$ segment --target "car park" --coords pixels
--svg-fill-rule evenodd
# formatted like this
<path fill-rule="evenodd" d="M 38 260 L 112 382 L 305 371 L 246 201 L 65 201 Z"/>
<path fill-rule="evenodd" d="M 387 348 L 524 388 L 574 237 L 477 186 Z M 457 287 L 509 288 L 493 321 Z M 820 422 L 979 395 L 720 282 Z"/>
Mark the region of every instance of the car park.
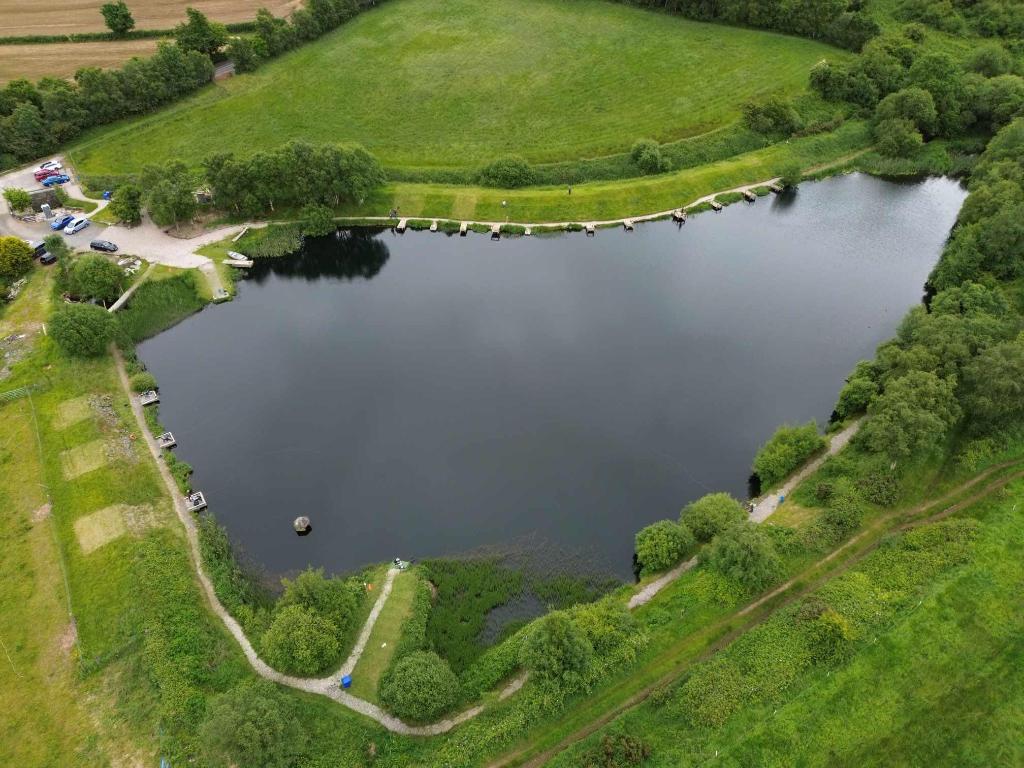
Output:
<path fill-rule="evenodd" d="M 110 241 L 99 239 L 97 239 L 90 242 L 90 248 L 94 250 L 110 253 L 114 253 L 118 250 L 118 246 Z"/>
<path fill-rule="evenodd" d="M 66 183 L 70 181 L 70 177 L 64 174 L 58 174 L 43 179 L 42 184 L 45 187 L 49 187 Z"/>
<path fill-rule="evenodd" d="M 75 219 L 74 215 L 66 214 L 55 218 L 53 222 L 51 222 L 51 229 L 58 231 L 63 229 Z"/>
<path fill-rule="evenodd" d="M 64 233 L 70 235 L 74 234 L 84 229 L 89 226 L 89 220 L 83 217 L 76 218 L 64 227 Z"/>

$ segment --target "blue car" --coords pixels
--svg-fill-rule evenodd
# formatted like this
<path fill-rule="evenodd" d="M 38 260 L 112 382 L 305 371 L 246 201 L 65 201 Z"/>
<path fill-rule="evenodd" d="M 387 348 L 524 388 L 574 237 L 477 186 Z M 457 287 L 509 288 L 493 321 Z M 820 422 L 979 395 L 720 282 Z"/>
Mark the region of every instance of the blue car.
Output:
<path fill-rule="evenodd" d="M 72 215 L 65 215 L 56 218 L 51 224 L 51 229 L 57 231 L 62 230 L 66 226 L 73 221 L 75 217 Z"/>
<path fill-rule="evenodd" d="M 41 182 L 44 187 L 50 187 L 52 186 L 66 183 L 70 181 L 70 176 L 62 174 L 52 176 L 48 177 Z"/>

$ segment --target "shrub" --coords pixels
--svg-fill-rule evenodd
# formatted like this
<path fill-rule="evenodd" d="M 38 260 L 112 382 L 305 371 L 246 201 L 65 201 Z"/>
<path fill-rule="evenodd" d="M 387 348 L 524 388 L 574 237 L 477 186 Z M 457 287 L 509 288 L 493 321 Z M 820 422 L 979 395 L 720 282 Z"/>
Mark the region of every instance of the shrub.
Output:
<path fill-rule="evenodd" d="M 791 135 L 803 127 L 802 121 L 791 103 L 787 100 L 779 96 L 770 96 L 766 99 L 746 102 L 743 107 L 743 115 L 746 126 L 755 132 L 767 135 Z"/>
<path fill-rule="evenodd" d="M 874 452 L 887 454 L 891 460 L 895 460 L 930 450 L 945 438 L 947 432 L 960 418 L 961 410 L 955 394 L 956 380 L 941 378 L 928 371 L 913 371 L 888 384 L 884 393 L 874 399 L 869 409 L 869 417 L 857 439 Z"/>
<path fill-rule="evenodd" d="M 518 156 L 507 156 L 498 159 L 483 167 L 478 174 L 478 181 L 485 186 L 509 189 L 526 186 L 534 183 L 534 171 L 524 159 Z"/>
<path fill-rule="evenodd" d="M 293 580 L 283 579 L 284 592 L 279 601 L 279 608 L 298 604 L 324 619 L 329 620 L 342 635 L 352 626 L 355 615 L 364 595 L 363 586 L 355 579 L 324 578 L 323 569 L 307 568 Z"/>
<path fill-rule="evenodd" d="M 609 654 L 624 644 L 638 632 L 637 624 L 631 612 L 622 603 L 609 599 L 586 605 L 578 605 L 572 609 L 572 620 L 576 627 L 581 631 L 596 653 L 600 655 Z"/>
<path fill-rule="evenodd" d="M 780 182 L 784 187 L 789 188 L 796 187 L 803 178 L 803 172 L 801 166 L 797 163 L 790 163 L 780 172 Z"/>
<path fill-rule="evenodd" d="M 1011 54 L 999 43 L 993 41 L 976 46 L 965 64 L 967 70 L 981 74 L 986 77 L 991 78 L 1012 72 L 1014 67 L 1014 60 Z"/>
<path fill-rule="evenodd" d="M 642 765 L 651 754 L 651 747 L 640 738 L 624 734 L 606 734 L 601 738 L 600 743 L 582 755 L 580 765 L 584 768 L 629 768 Z"/>
<path fill-rule="evenodd" d="M 286 697 L 271 682 L 261 679 L 248 679 L 213 699 L 200 732 L 200 739 L 208 754 L 218 760 L 241 766 L 261 766 L 265 768 L 290 768 L 305 751 L 307 736 L 300 724 L 290 698 Z"/>
<path fill-rule="evenodd" d="M 325 205 L 313 203 L 304 207 L 301 212 L 303 234 L 314 237 L 326 235 L 335 231 L 336 227 L 332 210 Z"/>
<path fill-rule="evenodd" d="M 130 383 L 133 391 L 139 392 L 157 389 L 157 382 L 154 376 L 146 371 L 134 374 L 131 378 Z"/>
<path fill-rule="evenodd" d="M 857 481 L 857 487 L 868 501 L 883 506 L 891 506 L 897 501 L 900 487 L 899 479 L 895 473 L 886 467 L 873 470 L 866 474 Z"/>
<path fill-rule="evenodd" d="M 27 191 L 17 188 L 10 187 L 3 190 L 3 197 L 8 202 L 11 212 L 16 213 L 28 209 L 32 206 L 31 196 Z"/>
<path fill-rule="evenodd" d="M 723 575 L 735 580 L 752 592 L 761 591 L 778 579 L 781 573 L 781 562 L 768 534 L 758 526 L 752 523 L 745 522 L 733 526 L 717 535 L 702 555 L 702 561 Z"/>
<path fill-rule="evenodd" d="M 455 704 L 459 693 L 458 680 L 446 662 L 435 653 L 428 651 L 418 651 L 406 655 L 382 676 L 379 688 L 379 696 L 383 706 L 398 717 L 415 721 L 430 720 L 448 710 Z"/>
<path fill-rule="evenodd" d="M 822 516 L 822 520 L 833 532 L 835 541 L 843 539 L 859 527 L 863 514 L 863 505 L 857 491 L 847 480 L 843 479 L 836 484 L 827 506 Z"/>
<path fill-rule="evenodd" d="M 283 672 L 308 676 L 316 675 L 326 670 L 336 659 L 340 651 L 337 626 L 331 621 L 320 616 L 313 611 L 301 605 L 288 605 L 278 610 L 269 629 L 265 632 L 261 640 L 262 651 L 268 663 Z"/>
<path fill-rule="evenodd" d="M 918 130 L 927 135 L 932 135 L 936 131 L 938 116 L 932 95 L 927 91 L 919 87 L 914 86 L 897 91 L 888 95 L 880 101 L 875 110 L 875 118 L 878 122 L 893 119 L 903 119 L 911 121 Z"/>
<path fill-rule="evenodd" d="M 706 495 L 686 506 L 681 512 L 680 523 L 688 527 L 698 542 L 709 542 L 714 536 L 732 525 L 746 520 L 748 514 L 741 503 L 728 494 L 720 492 Z"/>
<path fill-rule="evenodd" d="M 630 155 L 631 160 L 644 175 L 666 172 L 670 169 L 670 162 L 662 156 L 661 149 L 658 143 L 650 139 L 640 139 L 634 143 Z"/>
<path fill-rule="evenodd" d="M 124 272 L 107 258 L 94 254 L 87 254 L 76 260 L 72 265 L 69 277 L 69 290 L 76 296 L 83 299 L 94 299 L 107 304 L 114 301 L 122 294 L 125 277 Z"/>
<path fill-rule="evenodd" d="M 637 533 L 635 539 L 635 552 L 644 572 L 649 573 L 665 570 L 679 562 L 687 551 L 694 543 L 694 535 L 687 526 L 668 520 L 662 520 L 647 526 Z"/>
<path fill-rule="evenodd" d="M 862 413 L 866 410 L 871 400 L 878 391 L 878 386 L 871 378 L 861 377 L 851 377 L 841 390 L 835 410 L 841 420 L 857 414 Z"/>
<path fill-rule="evenodd" d="M 855 637 L 855 633 L 850 621 L 844 616 L 831 608 L 827 608 L 809 623 L 808 629 L 811 651 L 813 660 L 818 663 L 833 663 L 843 661 L 852 651 L 853 641 Z"/>
<path fill-rule="evenodd" d="M 539 620 L 528 636 L 520 654 L 522 664 L 541 679 L 572 685 L 579 682 L 589 666 L 593 656 L 593 647 L 579 627 L 572 622 L 564 612 L 554 612 Z"/>
<path fill-rule="evenodd" d="M 904 118 L 892 118 L 883 120 L 876 124 L 874 131 L 877 152 L 885 157 L 898 158 L 909 157 L 917 152 L 924 140 L 921 133 L 912 121 Z"/>
<path fill-rule="evenodd" d="M 29 271 L 33 262 L 33 252 L 25 242 L 20 238 L 12 236 L 0 236 L 0 281 L 13 282 Z"/>
<path fill-rule="evenodd" d="M 782 480 L 800 466 L 815 453 L 825 447 L 825 441 L 818 433 L 817 426 L 814 420 L 800 426 L 784 425 L 778 428 L 770 440 L 757 451 L 753 464 L 753 470 L 760 480 L 763 488 L 770 488 Z"/>
<path fill-rule="evenodd" d="M 92 305 L 70 304 L 62 307 L 55 312 L 50 323 L 49 334 L 66 354 L 82 357 L 95 357 L 103 354 L 114 336 L 116 322 L 109 312 L 100 307 Z"/>

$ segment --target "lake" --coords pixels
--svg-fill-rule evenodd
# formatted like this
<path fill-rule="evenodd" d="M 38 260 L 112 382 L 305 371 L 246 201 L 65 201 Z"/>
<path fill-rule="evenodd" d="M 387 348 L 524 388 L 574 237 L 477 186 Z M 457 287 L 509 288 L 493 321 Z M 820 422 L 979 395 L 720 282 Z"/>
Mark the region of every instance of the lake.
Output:
<path fill-rule="evenodd" d="M 209 308 L 141 345 L 138 354 L 161 383 L 161 420 L 178 440 L 177 456 L 195 466 L 194 481 L 239 548 L 273 574 L 313 565 L 340 573 L 369 562 L 460 553 L 484 545 L 502 545 L 532 535 L 582 554 L 598 568 L 629 577 L 634 532 L 710 491 L 726 490 L 744 499 L 754 453 L 782 422 L 827 421 L 846 374 L 893 332 L 907 309 L 918 301 L 966 192 L 950 179 L 897 184 L 859 174 L 800 185 L 799 191 L 692 217 L 686 224 L 641 223 L 633 233 L 617 230 L 501 239 L 363 230 L 311 241 L 296 255 L 257 263 L 231 303 Z M 299 514 L 312 518 L 312 534 L 298 538 L 290 526 Z"/>

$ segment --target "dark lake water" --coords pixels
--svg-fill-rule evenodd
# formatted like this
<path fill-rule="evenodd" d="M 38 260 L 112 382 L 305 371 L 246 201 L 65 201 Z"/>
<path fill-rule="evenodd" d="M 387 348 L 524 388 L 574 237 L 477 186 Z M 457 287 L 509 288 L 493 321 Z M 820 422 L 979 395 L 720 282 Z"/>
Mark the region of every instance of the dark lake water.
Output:
<path fill-rule="evenodd" d="M 594 565 L 629 576 L 634 532 L 709 491 L 727 490 L 743 498 L 754 452 L 782 422 L 826 421 L 847 372 L 892 333 L 906 310 L 916 302 L 966 193 L 950 179 L 898 184 L 858 175 L 802 185 L 797 193 L 694 217 L 683 227 L 667 222 L 640 225 L 637 230 L 510 239 L 362 232 L 310 243 L 300 255 L 258 264 L 233 302 L 206 310 L 142 345 L 139 354 L 161 383 L 161 419 L 179 440 L 178 455 L 195 466 L 194 481 L 238 546 L 273 573 L 317 564 L 337 573 L 373 561 L 448 554 L 537 534 L 552 543 L 586 551 Z M 313 534 L 299 539 L 290 528 L 299 514 L 312 518 Z"/>

